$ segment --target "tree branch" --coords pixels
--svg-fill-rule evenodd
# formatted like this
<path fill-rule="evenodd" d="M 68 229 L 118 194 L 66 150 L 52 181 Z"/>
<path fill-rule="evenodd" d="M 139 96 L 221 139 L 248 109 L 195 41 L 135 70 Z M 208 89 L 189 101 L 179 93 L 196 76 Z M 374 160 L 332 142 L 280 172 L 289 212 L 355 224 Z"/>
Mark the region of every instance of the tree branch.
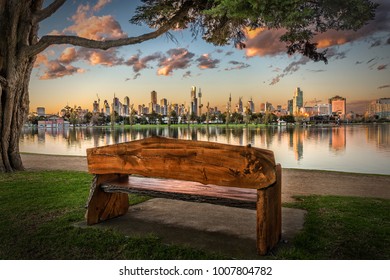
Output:
<path fill-rule="evenodd" d="M 55 1 L 45 8 L 36 13 L 33 18 L 33 23 L 37 23 L 49 17 L 59 9 L 67 0 L 55 0 Z"/>
<path fill-rule="evenodd" d="M 28 55 L 31 56 L 37 55 L 51 45 L 56 44 L 69 44 L 82 47 L 106 50 L 110 48 L 141 43 L 141 42 L 156 38 L 170 29 L 170 26 L 164 26 L 157 30 L 152 32 L 148 33 L 135 37 L 124 38 L 112 40 L 102 41 L 92 40 L 76 36 L 58 35 L 49 35 L 43 36 L 39 42 L 34 46 L 30 48 Z"/>
<path fill-rule="evenodd" d="M 25 52 L 26 51 L 28 56 L 34 56 L 45 50 L 48 46 L 55 44 L 69 44 L 82 47 L 106 50 L 110 48 L 123 46 L 128 45 L 136 44 L 152 39 L 156 38 L 161 35 L 173 28 L 176 23 L 183 17 L 187 14 L 191 7 L 189 1 L 184 4 L 176 14 L 170 19 L 168 23 L 162 26 L 156 30 L 139 36 L 133 37 L 124 38 L 112 40 L 100 41 L 83 38 L 78 36 L 62 35 L 48 35 L 44 36 L 40 39 L 38 43 L 32 46 L 26 46 Z"/>

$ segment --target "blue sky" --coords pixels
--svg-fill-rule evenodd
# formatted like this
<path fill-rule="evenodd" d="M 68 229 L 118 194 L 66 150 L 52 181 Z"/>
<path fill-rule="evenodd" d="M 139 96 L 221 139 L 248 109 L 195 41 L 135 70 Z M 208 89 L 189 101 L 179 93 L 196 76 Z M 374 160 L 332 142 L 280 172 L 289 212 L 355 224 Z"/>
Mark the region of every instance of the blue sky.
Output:
<path fill-rule="evenodd" d="M 241 96 L 245 102 L 252 98 L 258 111 L 261 102 L 269 101 L 274 105 L 287 105 L 287 99 L 291 99 L 295 88 L 300 87 L 304 93 L 304 100 L 309 106 L 315 98 L 319 103 L 324 103 L 332 96 L 339 95 L 347 98 L 347 109 L 362 113 L 366 104 L 371 100 L 383 97 L 390 97 L 390 2 L 385 0 L 378 0 L 381 4 L 378 10 L 376 19 L 357 32 L 329 32 L 318 37 L 319 46 L 328 49 L 329 63 L 313 62 L 299 55 L 289 56 L 285 53 L 285 46 L 278 41 L 279 31 L 257 30 L 248 34 L 247 48 L 243 50 L 236 49 L 232 46 L 217 47 L 206 43 L 200 38 L 194 40 L 187 30 L 173 32 L 178 42 L 173 42 L 165 36 L 139 44 L 103 51 L 99 51 L 65 45 L 51 47 L 39 55 L 30 81 L 30 111 L 34 111 L 39 106 L 46 107 L 47 113 L 56 113 L 67 104 L 71 106 L 78 105 L 90 109 L 98 93 L 101 100 L 112 100 L 114 94 L 122 100 L 128 95 L 134 105 L 149 103 L 151 90 L 157 91 L 159 100 L 166 97 L 170 103 L 189 104 L 191 85 L 202 89 L 204 105 L 210 102 L 210 106 L 217 106 L 224 112 L 229 94 L 232 94 L 233 106 Z M 128 21 L 140 1 L 104 0 L 94 1 L 69 1 L 56 13 L 41 24 L 40 35 L 51 34 L 71 34 L 96 39 L 135 36 L 151 31 L 146 27 L 131 25 Z"/>

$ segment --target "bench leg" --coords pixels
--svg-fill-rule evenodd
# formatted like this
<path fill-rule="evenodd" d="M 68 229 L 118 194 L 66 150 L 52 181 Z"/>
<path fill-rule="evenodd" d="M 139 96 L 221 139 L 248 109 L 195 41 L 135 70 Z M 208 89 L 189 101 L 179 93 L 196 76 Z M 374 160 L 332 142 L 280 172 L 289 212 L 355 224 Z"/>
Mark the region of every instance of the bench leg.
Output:
<path fill-rule="evenodd" d="M 116 174 L 106 174 L 102 175 L 95 175 L 95 176 L 92 182 L 90 194 L 88 202 L 86 217 L 88 225 L 92 225 L 100 222 L 106 220 L 126 214 L 128 210 L 129 205 L 128 198 L 128 194 L 122 193 L 107 193 L 101 190 L 100 184 L 105 181 L 117 178 L 122 175 Z"/>
<path fill-rule="evenodd" d="M 281 224 L 281 166 L 278 164 L 276 167 L 276 182 L 268 188 L 262 189 L 257 190 L 257 248 L 258 254 L 263 255 L 267 254 L 269 250 L 273 248 L 281 239 L 281 233 L 282 229 Z"/>

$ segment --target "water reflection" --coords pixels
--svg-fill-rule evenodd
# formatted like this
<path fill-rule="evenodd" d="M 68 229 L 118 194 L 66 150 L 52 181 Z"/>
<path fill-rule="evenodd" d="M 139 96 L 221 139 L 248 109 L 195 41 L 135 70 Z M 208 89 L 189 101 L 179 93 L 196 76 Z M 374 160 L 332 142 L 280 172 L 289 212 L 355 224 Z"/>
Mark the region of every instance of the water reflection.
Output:
<path fill-rule="evenodd" d="M 154 136 L 161 136 L 181 139 L 206 141 L 224 143 L 236 145 L 245 145 L 250 144 L 256 147 L 273 150 L 277 160 L 285 167 L 334 170 L 358 172 L 390 174 L 386 167 L 390 165 L 390 124 L 380 125 L 363 125 L 332 127 L 232 127 L 221 126 L 183 127 L 173 127 L 169 128 L 165 126 L 148 128 L 142 127 L 118 127 L 114 129 L 101 127 L 95 128 L 89 127 L 83 128 L 49 129 L 25 128 L 21 138 L 20 147 L 22 152 L 53 154 L 85 155 L 87 148 L 126 142 Z"/>

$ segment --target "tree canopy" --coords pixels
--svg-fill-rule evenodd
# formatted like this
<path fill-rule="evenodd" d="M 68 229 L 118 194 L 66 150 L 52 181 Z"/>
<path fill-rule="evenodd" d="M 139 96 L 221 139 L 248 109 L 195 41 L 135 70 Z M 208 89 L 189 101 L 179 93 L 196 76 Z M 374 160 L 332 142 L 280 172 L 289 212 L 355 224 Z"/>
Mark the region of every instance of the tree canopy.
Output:
<path fill-rule="evenodd" d="M 329 30 L 358 30 L 374 18 L 376 9 L 379 5 L 367 0 L 314 0 L 310 1 L 298 0 L 214 0 L 142 0 L 143 4 L 137 8 L 135 16 L 129 22 L 139 24 L 145 23 L 151 28 L 160 28 L 172 22 L 172 19 L 179 9 L 187 11 L 185 15 L 176 18 L 173 26 L 177 29 L 191 28 L 194 37 L 201 35 L 205 41 L 218 45 L 224 45 L 232 43 L 241 48 L 245 48 L 245 30 L 258 28 L 279 29 L 285 30 L 284 35 L 280 38 L 286 45 L 288 54 L 299 53 L 315 61 L 323 61 L 327 64 L 326 51 L 317 51 L 317 44 L 312 40 L 316 34 L 323 33 Z"/>

